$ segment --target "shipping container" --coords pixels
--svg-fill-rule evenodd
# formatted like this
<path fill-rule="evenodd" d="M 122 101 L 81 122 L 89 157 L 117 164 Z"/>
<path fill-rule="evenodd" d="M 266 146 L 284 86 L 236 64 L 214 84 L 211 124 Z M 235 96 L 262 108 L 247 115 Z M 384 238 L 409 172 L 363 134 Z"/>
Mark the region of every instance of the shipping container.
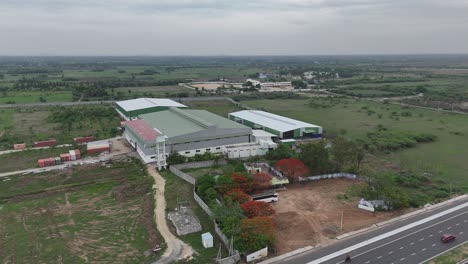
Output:
<path fill-rule="evenodd" d="M 14 144 L 13 146 L 14 150 L 19 150 L 24 149 L 26 148 L 26 144 L 24 143 L 20 143 L 22 144 Z"/>
<path fill-rule="evenodd" d="M 75 149 L 74 151 L 76 159 L 76 160 L 80 160 L 81 158 L 81 153 L 79 149 Z"/>
<path fill-rule="evenodd" d="M 81 144 L 82 143 L 86 143 L 94 141 L 94 137 L 92 136 L 89 136 L 85 137 L 78 137 L 73 139 L 75 143 Z"/>
<path fill-rule="evenodd" d="M 43 159 L 39 159 L 38 162 L 39 167 L 45 167 L 45 160 Z"/>
<path fill-rule="evenodd" d="M 61 159 L 60 157 L 56 157 L 55 160 L 55 164 L 57 165 L 61 165 L 62 164 Z"/>
<path fill-rule="evenodd" d="M 56 145 L 56 140 L 50 140 L 46 141 L 42 141 L 34 142 L 33 146 L 36 147 L 48 147 Z"/>

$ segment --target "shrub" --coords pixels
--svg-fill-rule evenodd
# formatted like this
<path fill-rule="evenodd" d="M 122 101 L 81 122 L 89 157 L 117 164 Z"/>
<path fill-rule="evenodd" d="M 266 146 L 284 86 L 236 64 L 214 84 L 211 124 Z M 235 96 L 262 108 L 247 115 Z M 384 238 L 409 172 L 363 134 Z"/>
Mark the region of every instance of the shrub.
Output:
<path fill-rule="evenodd" d="M 241 204 L 241 208 L 246 216 L 250 218 L 261 216 L 270 216 L 274 214 L 275 212 L 274 210 L 269 203 L 261 202 L 252 200 L 245 203 Z"/>

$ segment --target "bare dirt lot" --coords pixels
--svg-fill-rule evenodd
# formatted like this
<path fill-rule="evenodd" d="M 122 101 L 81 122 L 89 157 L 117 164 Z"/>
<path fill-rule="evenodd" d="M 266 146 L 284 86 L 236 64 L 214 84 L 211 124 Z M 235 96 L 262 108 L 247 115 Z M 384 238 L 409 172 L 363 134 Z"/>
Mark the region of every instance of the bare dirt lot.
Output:
<path fill-rule="evenodd" d="M 392 218 L 403 213 L 402 211 L 394 212 L 378 212 L 374 214 L 357 208 L 357 199 L 347 200 L 341 200 L 337 199 L 337 194 L 343 194 L 351 185 L 360 183 L 352 180 L 340 179 L 331 179 L 301 184 L 293 184 L 288 186 L 287 190 L 279 192 L 279 201 L 271 204 L 276 212 L 274 218 L 277 229 L 277 245 L 276 243 L 277 254 L 282 254 L 306 246 L 331 243 L 337 235 L 364 228 L 376 223 Z M 341 213 L 343 210 L 344 220 L 343 231 L 340 232 Z"/>

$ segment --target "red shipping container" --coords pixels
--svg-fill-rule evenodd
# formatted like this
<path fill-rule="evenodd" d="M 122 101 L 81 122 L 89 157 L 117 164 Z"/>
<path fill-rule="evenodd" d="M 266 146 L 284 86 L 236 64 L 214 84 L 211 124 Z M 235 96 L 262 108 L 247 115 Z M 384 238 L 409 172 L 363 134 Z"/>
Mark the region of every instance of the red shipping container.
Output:
<path fill-rule="evenodd" d="M 45 163 L 44 159 L 39 159 L 38 162 L 39 167 L 45 167 Z"/>
<path fill-rule="evenodd" d="M 76 149 L 74 150 L 76 159 L 77 160 L 81 159 L 81 154 L 79 149 Z"/>
<path fill-rule="evenodd" d="M 26 144 L 24 143 L 20 143 L 22 144 L 14 144 L 13 146 L 15 150 L 25 149 L 26 148 Z"/>
<path fill-rule="evenodd" d="M 46 147 L 53 146 L 57 143 L 56 140 L 50 140 L 46 141 L 42 141 L 34 142 L 34 147 Z"/>
<path fill-rule="evenodd" d="M 87 137 L 78 137 L 73 139 L 75 143 L 85 143 L 89 142 L 94 141 L 94 137 L 93 136 L 89 136 Z"/>
<path fill-rule="evenodd" d="M 70 161 L 70 154 L 66 153 L 67 154 L 60 154 L 60 157 L 62 162 L 66 161 Z"/>

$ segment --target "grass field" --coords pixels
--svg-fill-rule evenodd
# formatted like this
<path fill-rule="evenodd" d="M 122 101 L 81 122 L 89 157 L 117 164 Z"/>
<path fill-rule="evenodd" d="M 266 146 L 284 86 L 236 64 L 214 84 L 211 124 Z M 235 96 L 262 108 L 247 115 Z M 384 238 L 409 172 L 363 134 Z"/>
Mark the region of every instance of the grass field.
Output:
<path fill-rule="evenodd" d="M 468 155 L 468 116 L 421 109 L 407 108 L 393 105 L 361 100 L 330 98 L 315 98 L 311 99 L 289 99 L 242 101 L 242 103 L 256 108 L 322 126 L 326 135 L 331 136 L 341 135 L 351 139 L 365 138 L 368 132 L 374 131 L 380 124 L 392 130 L 434 134 L 439 138 L 435 143 L 420 144 L 416 147 L 387 154 L 382 153 L 377 155 L 379 166 L 383 163 L 390 163 L 388 167 L 395 167 L 420 173 L 431 173 L 435 179 L 442 179 L 468 192 L 468 180 L 466 173 L 468 166 L 466 159 Z M 236 107 L 227 101 L 218 101 L 216 107 L 212 106 L 213 102 L 196 102 L 198 107 L 225 116 L 227 111 L 231 111 Z M 410 112 L 412 116 L 406 117 L 400 116 L 402 112 Z M 398 119 L 393 117 L 393 111 L 398 115 Z"/>
<path fill-rule="evenodd" d="M 203 109 L 217 114 L 224 117 L 227 117 L 229 113 L 237 111 L 242 110 L 242 109 L 234 105 L 230 102 L 226 100 L 216 100 L 208 101 L 202 100 L 204 101 L 191 101 L 183 102 L 183 104 L 195 109 Z"/>
<path fill-rule="evenodd" d="M 468 259 L 468 244 L 465 243 L 465 244 L 442 255 L 428 262 L 428 264 L 448 264 L 463 263 L 463 261 Z"/>
<path fill-rule="evenodd" d="M 69 147 L 64 147 L 62 148 L 41 149 L 35 150 L 30 150 L 1 155 L 0 156 L 0 172 L 8 172 L 22 170 L 39 167 L 37 161 L 39 159 L 45 158 L 56 157 L 63 153 L 69 153 L 67 152 L 73 148 Z"/>
<path fill-rule="evenodd" d="M 148 263 L 156 257 L 151 254 L 145 255 L 160 239 L 153 222 L 153 199 L 151 193 L 152 178 L 146 176 L 140 166 L 134 162 L 126 164 L 115 164 L 108 168 L 102 166 L 83 168 L 76 168 L 72 170 L 42 174 L 11 177 L 9 180 L 0 181 L 0 263 Z"/>
<path fill-rule="evenodd" d="M 27 92 L 8 92 L 0 97 L 0 104 L 11 103 L 21 104 L 30 103 L 40 103 L 41 96 L 46 102 L 72 102 L 72 95 L 71 91 L 53 91 L 49 92 L 35 91 L 29 91 Z"/>
<path fill-rule="evenodd" d="M 203 231 L 179 237 L 185 242 L 191 245 L 198 254 L 192 263 L 197 263 L 201 264 L 210 263 L 214 263 L 214 259 L 215 259 L 219 249 L 220 241 L 214 231 L 213 223 L 209 216 L 200 208 L 193 198 L 193 186 L 179 178 L 170 172 L 164 172 L 160 174 L 166 179 L 165 194 L 167 205 L 166 209 L 170 211 L 177 207 L 177 201 L 184 201 L 189 202 L 195 214 L 202 225 L 202 230 Z M 214 247 L 205 249 L 202 244 L 201 237 L 201 233 L 209 232 L 213 235 L 214 241 Z M 175 229 L 170 222 L 168 222 L 173 233 L 175 234 Z M 223 257 L 228 256 L 223 246 Z"/>
<path fill-rule="evenodd" d="M 115 129 L 119 124 L 120 119 L 111 106 L 105 105 L 89 105 L 85 106 L 61 108 L 53 107 L 18 108 L 12 109 L 0 109 L 0 149 L 12 149 L 14 143 L 26 143 L 30 147 L 34 141 L 56 139 L 59 144 L 68 143 L 72 143 L 74 137 L 94 135 L 96 139 L 112 138 L 115 134 Z M 61 120 L 57 122 L 50 119 L 54 110 L 59 112 L 70 111 L 69 124 Z M 96 116 L 95 112 L 104 113 L 100 116 Z"/>
<path fill-rule="evenodd" d="M 182 93 L 186 93 L 188 95 L 194 95 L 196 91 L 186 88 L 182 87 L 178 85 L 174 85 L 170 86 L 159 86 L 137 87 L 128 87 L 114 88 L 112 94 L 112 89 L 108 89 L 108 93 L 111 94 L 117 95 L 120 93 L 124 98 L 147 97 L 178 97 L 176 96 Z"/>

